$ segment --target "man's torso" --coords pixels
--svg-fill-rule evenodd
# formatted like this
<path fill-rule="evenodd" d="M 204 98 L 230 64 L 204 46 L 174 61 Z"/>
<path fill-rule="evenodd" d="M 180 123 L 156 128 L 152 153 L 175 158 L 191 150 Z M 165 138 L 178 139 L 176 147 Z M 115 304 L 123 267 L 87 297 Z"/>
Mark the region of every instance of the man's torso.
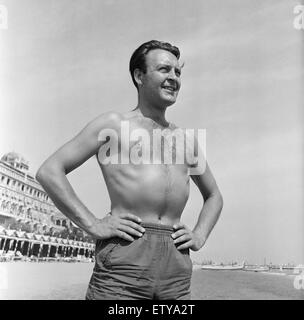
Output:
<path fill-rule="evenodd" d="M 122 121 L 117 124 L 116 131 L 118 131 L 118 149 L 116 155 L 119 159 L 117 164 L 102 164 L 99 149 L 98 158 L 98 162 L 101 168 L 107 186 L 111 201 L 111 211 L 113 215 L 125 212 L 130 212 L 140 217 L 143 221 L 171 225 L 179 221 L 180 217 L 185 206 L 189 195 L 189 182 L 188 167 L 183 161 L 186 148 L 181 148 L 178 139 L 182 137 L 182 133 L 178 131 L 176 126 L 171 124 L 166 128 L 159 125 L 151 119 L 139 115 L 133 111 L 122 115 Z M 136 133 L 137 129 L 138 138 L 130 139 L 127 145 L 125 142 L 125 131 L 121 130 L 123 125 L 125 130 L 127 125 L 131 135 Z M 165 137 L 161 143 L 156 137 L 156 130 L 160 131 L 166 129 Z M 137 164 L 133 163 L 139 159 L 149 155 L 148 162 Z M 128 163 L 122 164 L 121 159 L 123 151 Z M 175 130 L 177 133 L 178 138 L 172 138 L 171 133 Z M 148 140 L 139 137 L 143 131 Z"/>

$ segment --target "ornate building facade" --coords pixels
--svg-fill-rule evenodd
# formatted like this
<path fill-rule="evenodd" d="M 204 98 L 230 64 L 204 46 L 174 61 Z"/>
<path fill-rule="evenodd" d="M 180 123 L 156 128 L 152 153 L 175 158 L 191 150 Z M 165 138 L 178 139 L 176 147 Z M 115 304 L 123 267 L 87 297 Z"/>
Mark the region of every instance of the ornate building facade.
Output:
<path fill-rule="evenodd" d="M 19 252 L 22 256 L 44 257 L 75 257 L 80 256 L 92 259 L 94 251 L 94 247 L 93 240 L 86 234 L 76 226 L 55 207 L 52 201 L 37 180 L 30 174 L 28 162 L 20 155 L 14 152 L 11 152 L 4 155 L 0 161 L 0 254 L 11 252 Z"/>

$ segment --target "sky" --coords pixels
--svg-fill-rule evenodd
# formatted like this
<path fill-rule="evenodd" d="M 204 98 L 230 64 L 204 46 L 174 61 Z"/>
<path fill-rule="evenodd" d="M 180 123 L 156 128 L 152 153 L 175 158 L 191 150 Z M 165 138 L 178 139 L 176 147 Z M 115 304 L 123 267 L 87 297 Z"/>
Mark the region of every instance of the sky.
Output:
<path fill-rule="evenodd" d="M 140 44 L 151 39 L 164 40 L 178 46 L 181 51 L 181 61 L 185 62 L 182 75 L 182 85 L 177 102 L 167 110 L 167 119 L 184 128 L 203 128 L 207 130 L 207 159 L 224 198 L 224 207 L 220 218 L 204 247 L 191 255 L 194 261 L 212 260 L 216 262 L 246 261 L 252 263 L 270 262 L 275 263 L 304 263 L 303 166 L 303 58 L 304 30 L 296 30 L 293 25 L 295 5 L 303 3 L 299 0 L 228 0 L 224 1 L 140 0 L 103 0 L 63 0 L 57 1 L 35 0 L 13 1 L 1 0 L 8 10 L 8 28 L 0 31 L 0 155 L 15 150 L 29 161 L 32 174 L 48 156 L 78 133 L 89 121 L 106 111 L 126 112 L 137 104 L 137 95 L 128 72 L 128 65 L 131 54 Z M 109 211 L 110 203 L 106 187 L 96 161 L 92 158 L 67 176 L 82 201 L 100 219 Z M 181 220 L 193 229 L 204 201 L 193 183 L 190 195 Z"/>

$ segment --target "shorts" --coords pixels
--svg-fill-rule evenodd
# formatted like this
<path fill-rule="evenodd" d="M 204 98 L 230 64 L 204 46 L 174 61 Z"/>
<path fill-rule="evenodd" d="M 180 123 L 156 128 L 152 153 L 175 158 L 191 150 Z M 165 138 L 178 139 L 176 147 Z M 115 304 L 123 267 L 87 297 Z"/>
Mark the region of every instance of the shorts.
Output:
<path fill-rule="evenodd" d="M 145 228 L 145 232 L 142 237 L 135 238 L 132 242 L 116 237 L 104 240 L 97 240 L 95 251 L 95 264 L 86 295 L 86 300 L 106 300 L 129 299 L 141 300 L 145 299 L 168 300 L 191 299 L 190 289 L 192 270 L 192 262 L 189 255 L 189 249 L 178 251 L 171 236 L 174 231 L 171 226 L 149 223 L 140 224 Z"/>

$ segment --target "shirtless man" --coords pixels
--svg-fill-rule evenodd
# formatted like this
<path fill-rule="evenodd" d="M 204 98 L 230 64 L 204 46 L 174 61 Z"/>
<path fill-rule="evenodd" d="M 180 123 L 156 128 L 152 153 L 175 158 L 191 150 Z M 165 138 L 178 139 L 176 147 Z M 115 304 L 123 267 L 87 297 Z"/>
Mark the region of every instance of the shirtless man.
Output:
<path fill-rule="evenodd" d="M 222 196 L 207 164 L 202 174 L 188 175 L 188 164 L 166 164 L 161 157 L 161 164 L 102 163 L 101 150 L 110 140 L 100 139 L 101 130 L 114 130 L 118 135 L 119 155 L 125 147 L 119 135 L 123 121 L 127 121 L 131 131 L 140 128 L 151 134 L 154 129 L 174 130 L 176 126 L 168 122 L 165 117 L 166 108 L 175 103 L 181 84 L 181 67 L 179 63 L 179 49 L 170 44 L 153 40 L 143 44 L 133 54 L 130 61 L 130 73 L 138 92 L 138 104 L 134 110 L 124 114 L 109 112 L 101 115 L 88 124 L 78 135 L 68 142 L 46 160 L 38 171 L 36 177 L 60 211 L 81 228 L 96 239 L 95 265 L 85 299 L 189 299 L 192 264 L 189 254 L 189 249 L 197 251 L 204 245 L 220 214 L 223 204 Z M 78 198 L 65 176 L 94 155 L 96 156 L 107 186 L 111 202 L 111 212 L 101 219 L 97 218 Z M 204 200 L 203 206 L 194 229 L 191 230 L 179 220 L 188 199 L 190 176 L 198 187 Z M 130 141 L 129 151 L 136 146 L 137 141 Z M 160 148 L 164 154 L 165 147 Z"/>

